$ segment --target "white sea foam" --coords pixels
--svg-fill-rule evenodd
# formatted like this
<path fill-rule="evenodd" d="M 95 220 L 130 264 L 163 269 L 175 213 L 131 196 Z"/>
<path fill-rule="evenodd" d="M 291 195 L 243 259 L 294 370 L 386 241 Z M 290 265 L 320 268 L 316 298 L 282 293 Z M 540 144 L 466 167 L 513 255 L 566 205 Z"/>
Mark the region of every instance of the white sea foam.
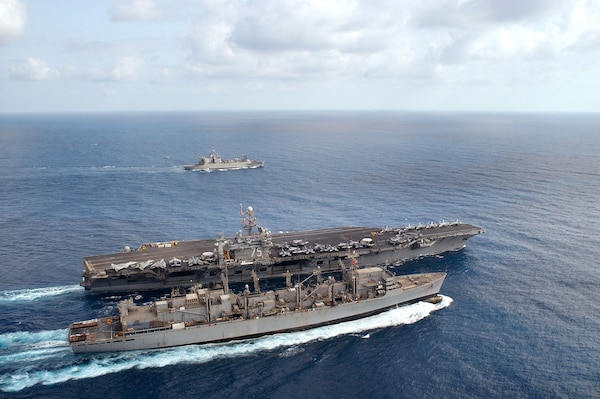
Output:
<path fill-rule="evenodd" d="M 78 285 L 70 285 L 68 286 L 44 287 L 45 288 L 26 289 L 16 290 L 0 291 L 0 304 L 4 303 L 22 301 L 32 301 L 47 297 L 57 296 L 81 290 L 82 288 Z"/>
<path fill-rule="evenodd" d="M 66 330 L 60 330 L 32 333 L 23 332 L 0 335 L 0 354 L 9 347 L 11 353 L 0 356 L 0 362 L 5 363 L 13 362 L 13 371 L 0 376 L 0 390 L 7 392 L 15 392 L 39 384 L 49 385 L 67 381 L 90 378 L 131 369 L 158 368 L 178 364 L 196 364 L 203 363 L 219 358 L 230 358 L 249 355 L 257 352 L 274 350 L 280 348 L 293 348 L 284 350 L 285 356 L 303 352 L 301 345 L 314 341 L 329 339 L 342 335 L 356 334 L 388 327 L 414 323 L 426 317 L 432 312 L 449 306 L 452 302 L 452 298 L 445 297 L 437 305 L 421 302 L 408 306 L 395 309 L 367 318 L 317 328 L 300 332 L 284 333 L 243 341 L 220 344 L 194 345 L 168 349 L 100 354 L 78 355 L 72 354 L 66 342 Z M 48 359 L 53 357 L 57 359 L 56 363 Z"/>
<path fill-rule="evenodd" d="M 62 330 L 57 330 L 34 332 L 29 332 L 25 331 L 0 334 L 0 355 L 7 350 L 18 347 L 21 348 L 27 346 L 33 346 L 37 347 L 46 346 L 53 346 L 53 343 L 62 343 L 66 344 L 65 340 L 67 335 L 67 329 L 60 329 Z"/>

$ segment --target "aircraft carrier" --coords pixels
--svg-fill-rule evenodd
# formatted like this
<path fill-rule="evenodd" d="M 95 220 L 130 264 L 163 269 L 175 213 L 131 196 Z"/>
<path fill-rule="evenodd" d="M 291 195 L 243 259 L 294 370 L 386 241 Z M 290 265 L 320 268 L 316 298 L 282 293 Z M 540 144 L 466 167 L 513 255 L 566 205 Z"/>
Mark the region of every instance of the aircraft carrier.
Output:
<path fill-rule="evenodd" d="M 214 239 L 146 243 L 134 251 L 127 248 L 122 252 L 110 254 L 88 256 L 83 259 L 84 266 L 80 285 L 91 292 L 125 292 L 162 289 L 176 287 L 188 287 L 198 284 L 212 285 L 220 281 L 220 276 L 226 269 L 230 283 L 251 281 L 254 273 L 259 278 L 281 278 L 288 273 L 299 275 L 309 275 L 316 270 L 323 272 L 339 272 L 344 261 L 352 260 L 358 267 L 392 264 L 418 258 L 462 249 L 469 238 L 484 232 L 483 228 L 458 222 L 442 223 L 397 228 L 365 227 L 350 226 L 274 234 L 258 225 L 252 207 L 248 207 L 243 213 L 241 205 L 242 228 L 234 237 L 226 238 L 221 234 Z"/>

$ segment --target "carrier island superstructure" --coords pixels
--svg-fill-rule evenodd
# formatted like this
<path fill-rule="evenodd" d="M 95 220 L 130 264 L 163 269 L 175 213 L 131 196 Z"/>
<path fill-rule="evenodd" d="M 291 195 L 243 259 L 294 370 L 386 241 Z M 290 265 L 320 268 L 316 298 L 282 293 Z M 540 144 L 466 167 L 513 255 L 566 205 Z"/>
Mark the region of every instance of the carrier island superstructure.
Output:
<path fill-rule="evenodd" d="M 275 234 L 257 224 L 253 207 L 247 207 L 244 211 L 241 205 L 242 227 L 235 236 L 226 238 L 223 233 L 212 239 L 147 243 L 134 250 L 126 248 L 123 252 L 85 257 L 81 285 L 87 290 L 98 292 L 127 292 L 145 290 L 155 290 L 177 287 L 188 287 L 198 284 L 218 283 L 223 270 L 227 270 L 229 282 L 251 281 L 253 273 L 260 278 L 282 277 L 288 272 L 299 275 L 308 275 L 318 269 L 322 272 L 340 272 L 340 260 L 354 259 L 358 267 L 395 264 L 408 260 L 462 249 L 469 238 L 484 232 L 483 228 L 458 222 L 437 223 L 399 228 L 355 227 L 339 227 Z"/>

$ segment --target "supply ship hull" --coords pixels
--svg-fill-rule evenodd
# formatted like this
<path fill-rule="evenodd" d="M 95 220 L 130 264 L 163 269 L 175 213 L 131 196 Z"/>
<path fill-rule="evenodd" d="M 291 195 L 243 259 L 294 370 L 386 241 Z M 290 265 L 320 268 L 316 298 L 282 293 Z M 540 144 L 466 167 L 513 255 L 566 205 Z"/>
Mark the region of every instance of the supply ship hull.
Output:
<path fill-rule="evenodd" d="M 119 314 L 111 317 L 72 323 L 69 330 L 69 342 L 74 352 L 104 352 L 148 349 L 245 339 L 270 334 L 307 329 L 365 317 L 393 308 L 423 300 L 435 301 L 442 298 L 437 296 L 445 277 L 445 273 L 432 273 L 401 276 L 394 276 L 382 267 L 358 268 L 352 260 L 345 263 L 341 261 L 343 280 L 338 282 L 331 276 L 324 281 L 318 269 L 311 277 L 318 282 L 310 282 L 310 277 L 303 282 L 291 284 L 291 274 L 287 274 L 286 287 L 275 291 L 261 292 L 258 286 L 258 278 L 254 275 L 254 292 L 250 292 L 248 285 L 243 293 L 235 294 L 229 291 L 226 276 L 222 276 L 223 286 L 215 289 L 203 288 L 197 285 L 187 292 L 173 293 L 169 299 L 163 298 L 149 305 L 136 306 L 131 299 L 119 303 Z"/>
<path fill-rule="evenodd" d="M 281 277 L 287 272 L 308 275 L 318 268 L 324 272 L 339 272 L 339 260 L 354 258 L 359 266 L 394 264 L 408 260 L 462 249 L 469 238 L 484 232 L 481 227 L 455 222 L 405 228 L 343 227 L 287 233 L 273 234 L 261 228 L 258 233 L 240 234 L 228 239 L 223 238 L 146 244 L 134 251 L 85 257 L 81 285 L 87 290 L 98 292 L 127 292 L 143 290 L 153 290 L 218 282 L 223 269 L 227 266 L 229 280 L 235 282 L 250 281 L 253 270 L 261 278 Z M 251 230 L 253 225 L 248 221 Z"/>

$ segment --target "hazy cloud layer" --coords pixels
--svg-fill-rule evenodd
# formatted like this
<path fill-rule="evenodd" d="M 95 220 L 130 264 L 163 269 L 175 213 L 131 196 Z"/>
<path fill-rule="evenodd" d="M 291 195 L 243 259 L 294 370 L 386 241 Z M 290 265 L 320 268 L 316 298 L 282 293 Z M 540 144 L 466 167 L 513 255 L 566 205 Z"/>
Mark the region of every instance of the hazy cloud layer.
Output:
<path fill-rule="evenodd" d="M 109 9 L 110 14 L 113 21 L 142 20 L 150 20 L 157 19 L 164 15 L 161 7 L 151 0 L 120 0 L 114 2 Z"/>
<path fill-rule="evenodd" d="M 50 68 L 44 60 L 30 57 L 22 63 L 16 64 L 12 64 L 10 67 L 10 75 L 11 79 L 25 81 L 42 81 L 55 78 L 59 76 L 59 72 Z"/>
<path fill-rule="evenodd" d="M 191 103 L 243 107 L 246 102 L 256 106 L 383 108 L 498 108 L 561 109 L 558 92 L 562 90 L 563 96 L 579 96 L 564 107 L 568 109 L 592 103 L 596 96 L 595 72 L 600 66 L 600 3 L 592 0 L 376 0 L 372 1 L 294 0 L 195 0 L 123 0 L 104 5 L 97 3 L 91 12 L 75 7 L 60 20 L 29 21 L 37 35 L 48 33 L 48 48 L 33 45 L 46 39 L 41 36 L 28 37 L 25 31 L 25 6 L 19 1 L 0 0 L 0 21 L 12 21 L 0 23 L 0 41 L 9 52 L 5 67 L 11 80 L 45 80 L 60 77 L 66 88 L 70 81 L 109 83 L 114 96 L 126 91 L 131 95 L 149 85 L 181 100 L 182 105 Z M 20 36 L 31 45 L 17 48 L 14 40 Z M 62 28 L 78 22 L 82 28 L 76 31 Z M 292 99 L 289 103 L 281 102 L 282 97 Z M 139 101 L 152 106 L 148 98 Z"/>

